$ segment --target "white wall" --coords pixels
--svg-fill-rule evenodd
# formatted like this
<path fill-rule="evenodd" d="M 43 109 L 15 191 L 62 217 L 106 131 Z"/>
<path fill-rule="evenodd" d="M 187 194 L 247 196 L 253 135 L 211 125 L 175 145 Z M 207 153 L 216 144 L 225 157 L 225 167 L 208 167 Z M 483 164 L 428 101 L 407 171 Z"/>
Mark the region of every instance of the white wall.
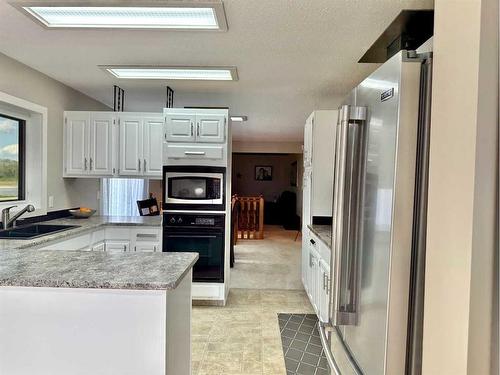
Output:
<path fill-rule="evenodd" d="M 303 142 L 269 142 L 261 141 L 257 142 L 239 141 L 233 141 L 233 152 L 240 153 L 288 153 L 303 154 Z"/>
<path fill-rule="evenodd" d="M 233 153 L 232 163 L 233 167 L 232 180 L 232 193 L 242 196 L 257 196 L 262 195 L 266 201 L 276 201 L 283 191 L 291 191 L 297 193 L 297 187 L 290 186 L 290 177 L 292 169 L 292 163 L 297 161 L 297 169 L 300 162 L 299 154 L 251 154 Z M 273 170 L 272 181 L 259 181 L 255 180 L 255 166 L 272 166 Z"/>
<path fill-rule="evenodd" d="M 498 302 L 497 211 L 498 142 L 498 0 L 435 0 L 434 55 L 430 168 L 423 352 L 423 374 L 457 375 L 474 374 L 498 374 L 498 311 L 495 307 Z"/>
<path fill-rule="evenodd" d="M 99 181 L 95 179 L 66 180 L 62 178 L 63 146 L 63 110 L 110 110 L 107 106 L 43 74 L 0 53 L 0 91 L 30 101 L 48 108 L 48 157 L 47 196 L 54 196 L 54 208 L 48 208 L 49 211 L 78 206 L 88 206 L 98 209 L 97 198 L 97 193 L 99 189 Z M 110 96 L 113 91 L 110 87 Z"/>

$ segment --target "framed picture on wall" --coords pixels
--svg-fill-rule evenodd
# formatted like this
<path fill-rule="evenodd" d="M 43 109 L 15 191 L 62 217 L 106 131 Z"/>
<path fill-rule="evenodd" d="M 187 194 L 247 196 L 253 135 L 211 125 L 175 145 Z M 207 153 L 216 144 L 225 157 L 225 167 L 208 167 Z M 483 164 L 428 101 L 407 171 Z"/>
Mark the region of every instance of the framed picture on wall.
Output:
<path fill-rule="evenodd" d="M 272 181 L 272 177 L 273 167 L 271 166 L 255 166 L 255 180 L 260 181 Z"/>

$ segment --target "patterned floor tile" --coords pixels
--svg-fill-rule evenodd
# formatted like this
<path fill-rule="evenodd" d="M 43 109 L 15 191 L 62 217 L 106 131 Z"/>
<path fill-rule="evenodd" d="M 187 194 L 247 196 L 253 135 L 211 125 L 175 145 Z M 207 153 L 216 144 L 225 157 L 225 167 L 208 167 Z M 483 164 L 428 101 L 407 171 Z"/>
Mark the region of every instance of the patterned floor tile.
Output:
<path fill-rule="evenodd" d="M 281 334 L 283 352 L 285 357 L 286 375 L 326 375 L 330 373 L 326 358 L 321 343 L 317 329 L 318 318 L 313 314 L 278 314 L 278 322 Z"/>

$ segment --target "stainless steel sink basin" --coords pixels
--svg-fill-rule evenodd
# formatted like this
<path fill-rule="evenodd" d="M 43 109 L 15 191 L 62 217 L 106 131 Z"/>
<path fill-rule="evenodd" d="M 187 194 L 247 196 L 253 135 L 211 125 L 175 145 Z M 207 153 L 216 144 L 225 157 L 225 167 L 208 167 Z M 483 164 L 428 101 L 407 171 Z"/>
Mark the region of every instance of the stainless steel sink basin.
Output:
<path fill-rule="evenodd" d="M 74 225 L 60 225 L 38 224 L 33 224 L 20 227 L 13 228 L 5 230 L 0 230 L 0 239 L 32 239 L 55 233 L 60 232 L 79 227 L 80 226 Z"/>

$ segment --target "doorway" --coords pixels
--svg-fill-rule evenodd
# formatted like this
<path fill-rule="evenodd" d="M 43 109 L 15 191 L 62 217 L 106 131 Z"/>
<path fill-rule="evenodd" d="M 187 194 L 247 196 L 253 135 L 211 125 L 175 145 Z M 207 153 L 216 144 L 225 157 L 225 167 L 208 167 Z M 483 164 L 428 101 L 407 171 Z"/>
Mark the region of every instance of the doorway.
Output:
<path fill-rule="evenodd" d="M 246 228 L 252 214 L 247 206 L 242 213 L 244 218 L 238 218 L 235 224 L 240 229 L 239 233 L 235 230 L 236 243 L 234 247 L 234 265 L 231 271 L 231 288 L 272 289 L 302 289 L 301 274 L 301 245 L 300 228 L 302 205 L 302 154 L 294 153 L 233 153 L 232 164 L 232 198 L 242 201 L 251 197 L 260 198 L 263 203 L 263 209 L 259 209 L 255 216 L 263 215 L 263 238 L 259 235 L 249 236 L 245 229 L 253 230 L 257 224 L 250 228 Z M 254 218 L 253 223 L 260 221 Z"/>

